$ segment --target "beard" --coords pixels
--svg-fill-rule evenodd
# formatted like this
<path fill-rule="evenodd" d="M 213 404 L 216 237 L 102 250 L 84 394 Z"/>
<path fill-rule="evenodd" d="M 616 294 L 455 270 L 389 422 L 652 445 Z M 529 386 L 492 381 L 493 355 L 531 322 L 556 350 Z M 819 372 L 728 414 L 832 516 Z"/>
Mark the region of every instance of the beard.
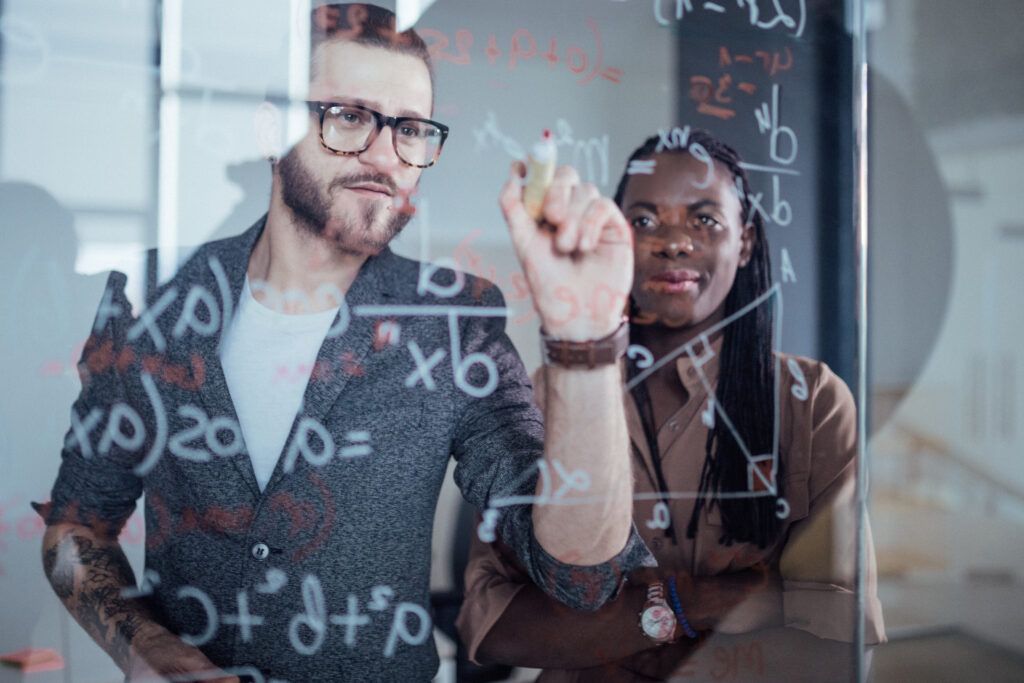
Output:
<path fill-rule="evenodd" d="M 330 241 L 339 252 L 347 254 L 368 255 L 378 254 L 399 234 L 412 217 L 410 213 L 394 210 L 390 211 L 379 202 L 369 201 L 348 210 L 345 216 L 332 215 L 332 201 L 336 192 L 343 191 L 346 186 L 364 182 L 372 182 L 387 186 L 397 197 L 397 186 L 390 177 L 377 173 L 363 173 L 335 177 L 323 190 L 318 184 L 314 175 L 299 157 L 297 148 L 293 148 L 277 165 L 281 180 L 283 202 L 291 210 L 297 226 L 307 235 Z"/>

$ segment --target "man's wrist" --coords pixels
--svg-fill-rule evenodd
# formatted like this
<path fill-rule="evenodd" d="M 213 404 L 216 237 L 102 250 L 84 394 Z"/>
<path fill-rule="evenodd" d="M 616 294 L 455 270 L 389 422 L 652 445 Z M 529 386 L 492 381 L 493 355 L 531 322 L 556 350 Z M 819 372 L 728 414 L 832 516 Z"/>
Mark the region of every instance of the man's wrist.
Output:
<path fill-rule="evenodd" d="M 616 365 L 625 353 L 629 344 L 629 321 L 623 316 L 616 328 L 602 337 L 579 341 L 557 337 L 543 328 L 541 329 L 542 357 L 546 365 L 555 365 L 568 368 L 587 368 L 592 369 L 602 366 Z"/>
<path fill-rule="evenodd" d="M 574 321 L 567 324 L 550 323 L 541 319 L 541 329 L 550 337 L 561 341 L 578 342 L 587 342 L 607 336 L 617 330 L 621 322 L 621 318 L 615 318 L 600 323 L 596 323 L 591 321 L 579 322 Z"/>
<path fill-rule="evenodd" d="M 134 637 L 132 638 L 130 643 L 132 650 L 138 653 L 144 650 L 150 645 L 161 641 L 169 637 L 176 638 L 168 629 L 156 622 L 150 619 L 144 619 Z"/>

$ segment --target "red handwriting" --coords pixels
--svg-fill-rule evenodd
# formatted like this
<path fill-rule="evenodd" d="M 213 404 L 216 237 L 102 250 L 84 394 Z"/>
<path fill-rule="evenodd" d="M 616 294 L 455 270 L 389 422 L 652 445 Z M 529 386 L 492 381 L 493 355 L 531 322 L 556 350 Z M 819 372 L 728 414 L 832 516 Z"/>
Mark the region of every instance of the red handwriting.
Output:
<path fill-rule="evenodd" d="M 165 382 L 189 391 L 199 391 L 205 382 L 205 360 L 198 354 L 192 354 L 190 358 L 190 366 L 178 365 L 168 362 L 162 356 L 153 354 L 138 357 L 131 346 L 124 346 L 115 354 L 112 340 L 107 340 L 97 346 L 91 339 L 86 345 L 86 353 L 83 360 L 90 373 L 98 375 L 113 367 L 119 374 L 123 374 L 138 361 L 138 365 L 144 371 L 155 377 L 159 377 Z"/>
<path fill-rule="evenodd" d="M 534 319 L 537 314 L 532 304 L 531 293 L 527 279 L 522 271 L 514 271 L 505 276 L 499 274 L 494 264 L 485 262 L 482 256 L 472 248 L 472 244 L 483 232 L 479 230 L 474 230 L 455 247 L 453 258 L 460 269 L 477 276 L 474 286 L 473 294 L 478 300 L 486 288 L 496 285 L 500 286 L 508 301 L 515 303 L 530 301 L 531 307 L 509 320 L 513 325 L 524 324 Z M 602 282 L 581 300 L 569 287 L 556 285 L 553 293 L 555 299 L 563 304 L 564 314 L 556 323 L 563 324 L 587 314 L 592 320 L 598 320 L 608 309 L 624 310 L 629 296 L 629 292 L 618 292 Z"/>
<path fill-rule="evenodd" d="M 334 363 L 323 360 L 318 360 L 311 365 L 304 363 L 292 364 L 281 364 L 276 367 L 273 381 L 285 383 L 327 381 L 342 375 L 355 376 L 365 376 L 365 369 L 352 351 L 345 351 L 339 358 L 339 362 Z"/>
<path fill-rule="evenodd" d="M 729 647 L 718 646 L 714 648 L 713 655 L 715 662 L 711 670 L 711 676 L 715 681 L 736 680 L 743 673 L 763 676 L 765 671 L 763 650 L 759 641 L 747 644 L 739 644 Z"/>
<path fill-rule="evenodd" d="M 376 320 L 374 327 L 374 336 L 373 347 L 375 351 L 380 351 L 391 346 L 397 346 L 400 341 L 400 335 L 401 329 L 400 324 L 395 318 Z"/>
<path fill-rule="evenodd" d="M 751 471 L 750 480 L 752 486 L 750 490 L 754 492 L 769 491 L 769 484 L 774 488 L 775 484 L 772 470 L 773 462 L 770 460 L 761 460 L 749 464 L 748 467 L 755 467 L 762 475 L 757 477 L 757 473 Z"/>
<path fill-rule="evenodd" d="M 28 510 L 19 516 L 13 518 L 9 513 L 23 507 L 27 508 L 22 497 L 16 497 L 6 501 L 0 501 L 0 553 L 5 553 L 9 550 L 8 539 L 12 532 L 19 541 L 29 541 L 42 538 L 46 527 L 44 519 L 34 511 Z M 6 569 L 0 562 L 0 576 L 6 575 Z"/>
<path fill-rule="evenodd" d="M 412 198 L 419 192 L 418 186 L 409 191 L 401 190 L 395 199 L 395 209 L 397 213 L 408 216 L 415 216 L 417 208 Z"/>
<path fill-rule="evenodd" d="M 367 29 L 366 21 L 369 17 L 369 12 L 364 4 L 358 3 L 347 6 L 344 21 L 341 15 L 341 7 L 333 5 L 326 5 L 318 7 L 313 14 L 313 27 L 316 32 L 321 33 L 332 39 L 355 40 L 365 32 L 375 32 L 393 44 L 399 46 L 409 46 L 412 42 L 412 35 L 407 31 L 399 33 L 395 29 L 395 20 L 393 16 L 386 25 L 378 26 Z"/>
<path fill-rule="evenodd" d="M 552 70 L 561 63 L 568 71 L 577 76 L 579 84 L 586 85 L 599 77 L 617 85 L 621 80 L 624 71 L 616 67 L 609 67 L 604 64 L 604 47 L 599 26 L 594 19 L 588 18 L 585 22 L 593 38 L 592 52 L 578 45 L 573 45 L 560 49 L 557 38 L 551 37 L 546 44 L 540 43 L 528 29 L 520 28 L 513 32 L 507 43 L 499 45 L 497 34 L 489 33 L 483 53 L 488 63 L 493 66 L 502 63 L 508 71 L 515 71 L 519 64 L 529 60 L 540 59 L 545 61 Z M 454 40 L 442 31 L 424 27 L 418 31 L 427 44 L 432 58 L 438 62 L 446 62 L 463 66 L 473 64 L 473 47 L 480 44 L 470 30 L 462 28 L 455 31 Z"/>
<path fill-rule="evenodd" d="M 493 263 L 486 263 L 481 255 L 473 248 L 472 243 L 483 234 L 480 228 L 472 231 L 456 245 L 453 256 L 458 268 L 476 276 L 473 287 L 472 294 L 478 301 L 489 287 L 496 285 L 501 286 L 501 280 L 506 279 L 500 276 Z M 524 274 L 518 271 L 506 275 L 509 287 L 502 287 L 508 301 L 518 303 L 531 300 L 530 290 Z M 511 320 L 512 324 L 524 324 L 535 317 L 536 313 L 531 303 L 528 309 Z"/>
<path fill-rule="evenodd" d="M 754 64 L 757 60 L 761 61 L 764 70 L 771 78 L 781 71 L 789 71 L 793 66 L 793 55 L 791 49 L 787 46 L 782 49 L 771 52 L 763 50 L 754 51 L 753 55 L 747 54 L 734 54 L 724 45 L 719 47 L 719 65 L 722 69 L 735 63 L 740 64 Z"/>
<path fill-rule="evenodd" d="M 788 46 L 776 51 L 757 50 L 750 54 L 734 53 L 725 45 L 719 47 L 718 67 L 727 72 L 720 74 L 715 78 L 701 73 L 690 77 L 689 98 L 697 103 L 697 111 L 702 114 L 725 120 L 731 119 L 735 116 L 734 97 L 737 93 L 751 97 L 758 91 L 758 84 L 745 78 L 741 79 L 738 73 L 744 71 L 744 65 L 748 65 L 753 69 L 762 70 L 769 78 L 773 78 L 779 73 L 792 69 L 794 62 L 792 51 Z"/>
<path fill-rule="evenodd" d="M 806 26 L 807 18 L 806 0 L 799 0 L 794 8 L 792 2 L 788 3 L 793 14 L 786 13 L 781 6 L 781 0 L 772 0 L 771 7 L 763 14 L 760 0 L 738 0 L 736 7 L 741 11 L 746 7 L 749 26 L 770 31 L 780 25 L 791 35 L 797 38 L 801 37 Z M 669 26 L 673 19 L 678 22 L 684 20 L 687 14 L 702 12 L 725 14 L 729 5 L 718 2 L 706 1 L 695 7 L 692 0 L 654 0 L 653 10 L 655 19 L 661 26 Z M 774 9 L 774 16 L 769 15 Z"/>
<path fill-rule="evenodd" d="M 720 681 L 750 680 L 751 676 L 765 676 L 765 668 L 763 648 L 759 641 L 728 646 L 716 646 L 710 652 L 704 651 L 680 664 L 673 672 L 670 681 L 695 678 L 699 680 L 709 680 Z"/>
<path fill-rule="evenodd" d="M 299 562 L 323 547 L 336 520 L 337 508 L 331 492 L 318 474 L 310 472 L 308 476 L 309 485 L 302 489 L 315 494 L 313 499 L 297 500 L 289 491 L 280 491 L 273 494 L 267 504 L 267 509 L 285 520 L 288 540 L 297 544 L 292 552 L 291 561 Z M 155 533 L 145 539 L 147 549 L 156 548 L 180 536 L 194 531 L 223 534 L 245 534 L 255 518 L 254 506 L 244 503 L 231 507 L 212 505 L 202 508 L 185 508 L 176 514 L 171 512 L 159 494 L 151 491 L 148 496 L 154 515 Z"/>
<path fill-rule="evenodd" d="M 709 77 L 701 75 L 690 76 L 690 84 L 689 97 L 697 103 L 697 112 L 703 114 L 726 120 L 733 118 L 737 112 L 730 106 L 733 101 L 728 92 L 732 84 L 732 77 L 728 74 L 719 77 L 717 87 Z"/>
<path fill-rule="evenodd" d="M 223 534 L 245 534 L 255 518 L 253 505 L 245 503 L 233 506 L 210 505 L 202 508 L 186 508 L 173 514 L 157 492 L 148 492 L 155 530 L 146 537 L 143 516 L 138 511 L 129 518 L 119 532 L 118 541 L 124 545 L 136 545 L 144 542 L 149 550 L 158 547 L 177 537 L 194 531 Z M 312 498 L 298 500 L 289 491 L 281 491 L 272 495 L 267 504 L 268 510 L 284 520 L 288 540 L 296 544 L 292 553 L 292 561 L 299 562 L 324 545 L 337 518 L 337 507 L 333 495 L 319 474 L 310 471 L 304 491 L 313 493 Z M 6 538 L 13 528 L 20 542 L 41 539 L 46 529 L 45 515 L 49 514 L 50 503 L 45 503 L 41 513 L 29 511 L 8 523 L 4 517 L 23 499 L 17 498 L 7 502 L 0 502 L 0 552 L 8 550 Z M 112 523 L 93 514 L 85 514 L 77 504 L 70 504 L 61 517 L 90 527 L 102 536 L 109 534 Z M 5 572 L 0 564 L 0 576 Z"/>
<path fill-rule="evenodd" d="M 58 358 L 53 358 L 45 361 L 38 367 L 38 374 L 44 377 L 52 377 L 62 375 L 70 371 L 72 372 L 76 371 L 77 361 L 82 355 L 84 349 L 89 337 L 73 346 L 66 362 Z"/>

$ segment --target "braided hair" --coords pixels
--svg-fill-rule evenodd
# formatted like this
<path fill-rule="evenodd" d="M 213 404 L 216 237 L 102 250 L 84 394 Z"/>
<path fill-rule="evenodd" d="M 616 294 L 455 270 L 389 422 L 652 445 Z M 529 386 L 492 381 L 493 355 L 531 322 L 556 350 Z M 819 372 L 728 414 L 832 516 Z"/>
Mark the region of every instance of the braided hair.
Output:
<path fill-rule="evenodd" d="M 716 395 L 719 406 L 728 415 L 752 455 L 771 453 L 774 435 L 774 403 L 773 312 L 771 306 L 761 305 L 726 326 L 721 350 Z M 728 546 L 735 542 L 754 543 L 763 548 L 775 541 L 782 527 L 776 512 L 776 497 L 722 498 L 719 493 L 748 491 L 748 463 L 736 439 L 721 419 L 708 432 L 698 495 L 687 529 L 687 538 L 694 538 L 701 510 L 719 506 L 723 532 L 718 542 Z M 688 145 L 701 145 L 710 157 L 728 169 L 736 184 L 745 224 L 754 229 L 754 244 L 749 262 L 738 270 L 734 283 L 725 301 L 725 316 L 731 315 L 768 291 L 771 286 L 770 256 L 762 216 L 754 210 L 748 196 L 750 186 L 739 155 L 734 149 L 703 130 L 690 131 L 686 144 L 662 149 L 661 136 L 652 136 L 633 152 L 628 161 L 669 153 L 688 154 Z M 655 432 L 646 383 L 640 382 L 631 390 L 648 437 Z M 621 208 L 629 176 L 627 172 L 621 178 L 615 194 L 616 204 Z M 781 463 L 775 479 L 776 496 L 783 496 Z M 640 373 L 632 362 L 628 369 L 630 380 Z"/>

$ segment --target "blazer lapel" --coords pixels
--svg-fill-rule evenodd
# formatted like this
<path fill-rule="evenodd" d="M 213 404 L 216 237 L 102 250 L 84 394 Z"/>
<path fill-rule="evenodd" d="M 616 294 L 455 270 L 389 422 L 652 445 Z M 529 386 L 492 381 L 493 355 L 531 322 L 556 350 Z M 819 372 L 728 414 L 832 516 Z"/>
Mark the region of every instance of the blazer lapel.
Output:
<path fill-rule="evenodd" d="M 316 367 L 329 368 L 329 373 L 313 373 L 307 383 L 300 409 L 294 418 L 284 451 L 280 455 L 270 480 L 261 494 L 247 449 L 230 459 L 255 499 L 270 491 L 283 477 L 284 455 L 295 438 L 302 418 L 307 417 L 322 422 L 352 376 L 362 373 L 375 331 L 375 318 L 355 315 L 351 312 L 358 306 L 376 303 L 393 296 L 394 254 L 387 248 L 378 255 L 367 259 L 346 295 L 345 300 L 318 352 Z M 220 360 L 221 343 L 228 332 L 242 292 L 250 255 L 265 226 L 265 216 L 238 237 L 211 244 L 201 257 L 205 262 L 197 264 L 200 274 L 193 281 L 214 295 L 221 303 L 220 327 L 213 334 L 197 336 L 191 350 L 201 356 L 205 377 L 198 394 L 209 415 L 224 416 L 239 422 Z"/>
<path fill-rule="evenodd" d="M 245 232 L 237 237 L 213 244 L 206 257 L 206 263 L 201 265 L 202 276 L 199 283 L 215 296 L 221 303 L 220 329 L 214 334 L 197 336 L 196 349 L 204 364 L 205 379 L 198 393 L 209 416 L 225 416 L 238 423 L 238 419 L 220 360 L 220 347 L 231 324 L 234 313 L 237 309 L 251 252 L 265 225 L 266 215 Z M 247 448 L 230 459 L 254 498 L 259 498 L 260 492 Z"/>
<path fill-rule="evenodd" d="M 284 478 L 285 455 L 299 436 L 298 429 L 303 418 L 310 418 L 330 428 L 325 422 L 325 418 L 353 376 L 365 373 L 367 355 L 372 345 L 377 322 L 374 317 L 355 315 L 354 311 L 359 306 L 374 304 L 393 297 L 394 291 L 392 279 L 394 254 L 386 247 L 381 253 L 367 259 L 345 297 L 345 303 L 340 309 L 327 336 L 320 347 L 313 372 L 307 383 L 301 406 L 293 422 L 288 438 L 265 490 L 267 493 Z M 324 368 L 327 372 L 317 372 L 316 368 Z M 336 443 L 338 449 L 342 444 Z"/>

